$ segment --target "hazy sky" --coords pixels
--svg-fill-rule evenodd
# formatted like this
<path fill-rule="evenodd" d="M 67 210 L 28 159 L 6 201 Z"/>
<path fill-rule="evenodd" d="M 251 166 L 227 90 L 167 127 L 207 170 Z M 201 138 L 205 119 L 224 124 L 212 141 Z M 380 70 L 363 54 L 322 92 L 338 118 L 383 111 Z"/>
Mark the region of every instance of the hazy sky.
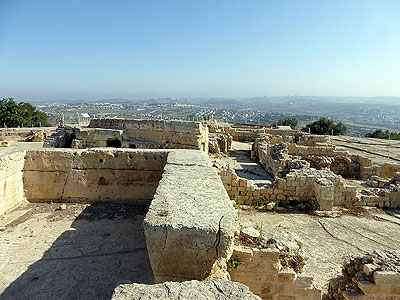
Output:
<path fill-rule="evenodd" d="M 14 97 L 20 100 L 54 99 L 139 98 L 167 96 L 174 97 L 218 96 L 230 97 L 295 95 L 358 96 L 400 96 L 400 1 L 364 0 L 267 1 L 173 0 L 110 1 L 0 0 L 0 97 Z"/>

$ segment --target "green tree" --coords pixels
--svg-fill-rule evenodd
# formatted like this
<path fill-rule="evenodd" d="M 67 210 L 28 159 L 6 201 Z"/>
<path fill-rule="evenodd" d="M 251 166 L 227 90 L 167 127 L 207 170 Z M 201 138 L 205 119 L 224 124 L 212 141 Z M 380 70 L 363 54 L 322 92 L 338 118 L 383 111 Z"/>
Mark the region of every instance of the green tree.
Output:
<path fill-rule="evenodd" d="M 278 120 L 278 121 L 272 124 L 272 126 L 290 126 L 293 130 L 296 129 L 298 122 L 298 120 L 296 118 L 292 117 L 286 117 L 288 118 Z"/>
<path fill-rule="evenodd" d="M 389 139 L 396 140 L 400 140 L 400 133 L 394 132 L 389 132 L 389 130 L 383 131 L 380 129 L 377 130 L 371 133 L 368 133 L 364 136 L 368 138 Z"/>
<path fill-rule="evenodd" d="M 15 102 L 13 98 L 3 98 L 0 102 L 0 125 L 2 128 L 5 124 L 8 127 L 15 127 L 22 126 L 26 127 L 35 126 L 50 126 L 47 115 L 43 112 L 38 111 L 35 107 L 28 103 L 21 102 L 19 103 Z"/>
<path fill-rule="evenodd" d="M 336 124 L 331 120 L 323 117 L 316 121 L 307 125 L 303 128 L 302 127 L 302 131 L 320 135 L 331 135 L 333 132 L 333 135 L 342 135 L 346 133 L 347 128 L 344 124 L 340 122 Z"/>

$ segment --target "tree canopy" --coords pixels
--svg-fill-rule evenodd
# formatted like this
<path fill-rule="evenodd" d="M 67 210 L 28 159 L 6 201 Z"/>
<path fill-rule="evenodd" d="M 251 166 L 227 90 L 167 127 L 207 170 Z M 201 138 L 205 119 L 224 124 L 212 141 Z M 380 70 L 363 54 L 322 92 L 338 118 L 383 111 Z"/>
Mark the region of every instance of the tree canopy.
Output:
<path fill-rule="evenodd" d="M 286 117 L 288 118 L 278 120 L 278 121 L 272 124 L 272 126 L 290 126 L 293 130 L 296 129 L 298 122 L 299 121 L 295 118 L 291 117 Z"/>
<path fill-rule="evenodd" d="M 389 132 L 389 130 L 384 131 L 380 129 L 377 130 L 371 133 L 367 133 L 365 136 L 365 137 L 370 138 L 389 139 L 396 140 L 400 140 L 400 133 L 394 132 Z"/>
<path fill-rule="evenodd" d="M 344 124 L 340 122 L 336 124 L 331 120 L 326 118 L 320 118 L 319 120 L 309 124 L 302 128 L 302 131 L 320 135 L 331 135 L 333 132 L 333 135 L 342 135 L 346 133 L 347 128 Z"/>
<path fill-rule="evenodd" d="M 13 98 L 3 98 L 0 102 L 0 126 L 15 127 L 22 126 L 26 127 L 37 126 L 51 126 L 48 122 L 48 116 L 43 112 L 38 111 L 35 107 L 28 103 L 22 102 L 19 103 L 15 102 Z"/>

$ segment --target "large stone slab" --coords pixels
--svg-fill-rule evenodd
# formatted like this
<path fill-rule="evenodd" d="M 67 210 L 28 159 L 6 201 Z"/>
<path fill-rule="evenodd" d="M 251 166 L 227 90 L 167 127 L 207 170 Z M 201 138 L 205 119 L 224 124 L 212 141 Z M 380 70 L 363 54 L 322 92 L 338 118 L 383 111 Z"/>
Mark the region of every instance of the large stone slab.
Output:
<path fill-rule="evenodd" d="M 25 151 L 18 151 L 10 149 L 2 149 L 0 152 L 0 215 L 17 206 L 23 201 L 25 200 L 23 189 L 23 176 L 22 169 L 23 171 Z"/>
<path fill-rule="evenodd" d="M 225 300 L 260 300 L 261 298 L 253 294 L 248 287 L 242 284 L 225 280 L 202 281 L 202 282 L 193 280 L 180 283 L 176 282 L 167 282 L 163 284 L 148 285 L 144 284 L 125 284 L 121 285 L 116 288 L 112 297 L 112 300 L 142 300 L 159 299 L 170 300 L 174 299 L 187 300 L 193 300 L 191 299 L 202 300 L 216 299 Z"/>
<path fill-rule="evenodd" d="M 237 223 L 237 214 L 216 171 L 209 164 L 209 158 L 200 151 L 190 151 L 194 156 L 186 155 L 190 152 L 177 149 L 175 153 L 170 153 L 170 158 L 165 167 L 163 175 L 144 221 L 144 226 L 148 251 L 156 282 L 163 282 L 168 280 L 181 281 L 193 279 L 204 279 L 211 276 L 224 277 L 226 269 L 226 262 L 232 254 L 233 239 Z"/>
<path fill-rule="evenodd" d="M 97 201 L 109 201 L 134 203 L 140 205 L 148 205 L 153 197 L 165 166 L 168 152 L 164 150 L 132 150 L 128 149 L 122 150 L 103 148 L 92 150 L 50 149 L 44 150 L 28 151 L 26 155 L 24 175 L 24 186 L 27 199 L 32 202 L 52 201 L 61 202 L 78 202 L 89 203 Z"/>

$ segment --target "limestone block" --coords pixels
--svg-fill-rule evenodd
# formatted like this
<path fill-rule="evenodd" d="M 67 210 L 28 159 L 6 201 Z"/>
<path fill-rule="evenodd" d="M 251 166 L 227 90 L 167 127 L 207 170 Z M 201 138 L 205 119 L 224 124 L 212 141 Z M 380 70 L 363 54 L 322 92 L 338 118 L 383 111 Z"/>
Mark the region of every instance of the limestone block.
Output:
<path fill-rule="evenodd" d="M 187 166 L 203 166 L 208 167 L 212 166 L 212 162 L 208 159 L 208 155 L 204 152 L 195 150 L 179 150 L 177 151 L 171 150 L 168 155 L 167 162 L 169 164 L 173 164 Z"/>
<path fill-rule="evenodd" d="M 377 271 L 373 273 L 373 278 L 376 285 L 389 285 L 400 286 L 400 273 L 393 272 L 387 271 Z"/>
<path fill-rule="evenodd" d="M 120 150 L 107 148 L 107 149 L 76 150 L 64 149 L 55 149 L 31 150 L 26 152 L 24 170 L 33 171 L 44 171 L 67 172 L 71 169 L 122 169 L 145 170 L 151 170 L 162 171 L 167 159 L 168 150 L 134 150 L 128 149 Z"/>
<path fill-rule="evenodd" d="M 241 262 L 249 262 L 252 260 L 253 256 L 253 252 L 251 249 L 251 248 L 240 246 L 234 246 L 233 251 L 232 257 L 237 259 Z"/>
<path fill-rule="evenodd" d="M 241 299 L 246 300 L 261 300 L 261 298 L 253 294 L 248 287 L 240 283 L 224 280 L 202 281 L 194 281 L 176 282 L 169 282 L 162 284 L 149 285 L 141 284 L 127 284 L 119 285 L 114 291 L 112 298 L 112 300 L 139 300 L 162 299 L 169 300 L 176 299 L 187 300 L 196 299 L 200 300 L 219 299 L 227 299 L 237 300 Z"/>
<path fill-rule="evenodd" d="M 216 272 L 226 270 L 226 263 L 233 251 L 233 239 L 237 224 L 237 214 L 216 171 L 209 167 L 204 167 L 200 161 L 199 165 L 191 166 L 167 164 L 151 205 L 144 221 L 144 228 L 149 256 L 156 282 L 162 282 L 168 280 L 204 279 Z"/>
<path fill-rule="evenodd" d="M 0 152 L 0 215 L 17 206 L 25 199 L 23 191 L 23 181 L 22 172 L 24 161 L 25 151 L 18 151 L 10 149 L 2 149 Z"/>
<path fill-rule="evenodd" d="M 122 130 L 111 129 L 95 128 L 97 129 L 87 128 L 76 128 L 75 131 L 76 139 L 85 141 L 86 140 L 101 141 L 105 141 L 109 139 L 116 139 L 121 140 Z"/>

